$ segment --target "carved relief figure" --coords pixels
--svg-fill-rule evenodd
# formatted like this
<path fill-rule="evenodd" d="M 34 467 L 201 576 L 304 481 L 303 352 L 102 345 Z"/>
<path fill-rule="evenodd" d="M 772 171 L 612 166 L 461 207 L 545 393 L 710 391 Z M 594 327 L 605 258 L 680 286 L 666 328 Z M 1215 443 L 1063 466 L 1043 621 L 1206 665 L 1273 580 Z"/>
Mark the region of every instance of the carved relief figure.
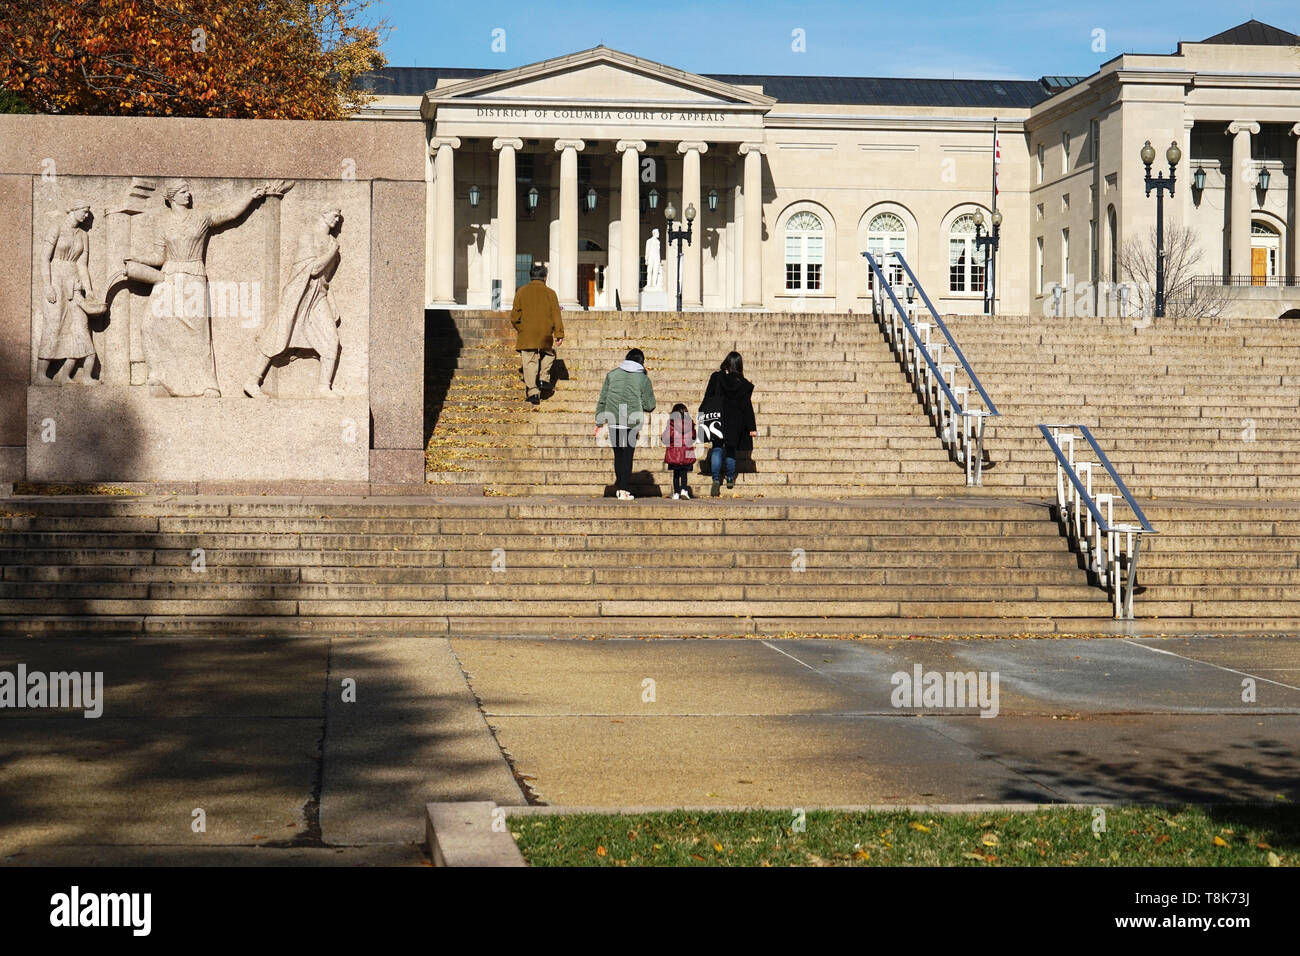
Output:
<path fill-rule="evenodd" d="M 266 398 L 259 386 L 274 359 L 288 350 L 299 349 L 314 351 L 320 358 L 319 396 L 332 396 L 331 383 L 339 354 L 338 313 L 329 292 L 329 283 L 340 262 L 338 235 L 343 218 L 339 209 L 324 210 L 318 219 L 301 233 L 290 277 L 281 292 L 279 308 L 274 320 L 263 327 L 257 338 L 259 354 L 243 387 L 245 394 L 254 398 Z"/>
<path fill-rule="evenodd" d="M 60 223 L 50 229 L 43 241 L 41 267 L 44 280 L 41 298 L 42 327 L 36 357 L 48 363 L 47 372 L 56 384 L 66 384 L 73 381 L 74 370 L 80 367 L 79 383 L 100 384 L 91 374 L 96 357 L 88 316 L 104 312 L 104 304 L 91 299 L 92 287 L 88 269 L 89 247 L 87 232 L 92 217 L 88 203 L 69 207 Z M 55 366 L 61 363 L 61 368 L 55 376 Z"/>
<path fill-rule="evenodd" d="M 660 256 L 661 243 L 659 237 L 659 230 L 655 228 L 645 244 L 645 258 L 647 279 L 645 289 L 655 291 L 661 291 L 663 287 L 663 268 Z"/>
<path fill-rule="evenodd" d="M 156 284 L 142 333 L 150 390 L 157 395 L 219 397 L 211 332 L 211 308 L 205 264 L 207 244 L 212 230 L 240 218 L 256 202 L 269 193 L 268 183 L 253 188 L 247 197 L 208 213 L 196 211 L 189 183 L 181 180 L 170 183 L 163 198 L 167 210 L 158 219 L 154 256 L 147 262 L 127 259 L 127 274 L 133 279 Z"/>

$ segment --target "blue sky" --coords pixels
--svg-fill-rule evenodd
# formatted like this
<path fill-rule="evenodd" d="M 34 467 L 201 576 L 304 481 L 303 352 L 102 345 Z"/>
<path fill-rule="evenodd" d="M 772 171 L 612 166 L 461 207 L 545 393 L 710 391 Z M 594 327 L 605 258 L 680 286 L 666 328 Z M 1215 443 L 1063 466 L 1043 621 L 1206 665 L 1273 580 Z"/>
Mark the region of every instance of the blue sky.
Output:
<path fill-rule="evenodd" d="M 1090 74 L 1103 62 L 1122 52 L 1171 53 L 1179 41 L 1199 40 L 1252 18 L 1300 33 L 1300 9 L 1295 0 L 1091 0 L 1072 0 L 1071 8 L 1054 9 L 1050 0 L 962 0 L 856 0 L 809 0 L 799 3 L 750 0 L 652 0 L 646 3 L 567 0 L 444 2 L 440 0 L 380 0 L 376 10 L 393 28 L 384 47 L 392 66 L 448 66 L 505 69 L 602 44 L 693 72 L 887 76 L 1036 78 L 1045 74 Z M 806 51 L 792 51 L 792 30 L 804 30 Z M 504 52 L 493 52 L 493 30 L 504 30 Z M 1105 51 L 1093 50 L 1101 39 Z"/>

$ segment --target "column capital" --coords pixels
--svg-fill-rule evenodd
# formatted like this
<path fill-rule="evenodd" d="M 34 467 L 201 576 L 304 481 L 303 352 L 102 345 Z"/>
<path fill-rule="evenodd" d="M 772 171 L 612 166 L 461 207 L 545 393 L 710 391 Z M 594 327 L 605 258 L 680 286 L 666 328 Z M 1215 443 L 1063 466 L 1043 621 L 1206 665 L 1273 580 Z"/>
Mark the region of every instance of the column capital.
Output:
<path fill-rule="evenodd" d="M 1235 135 L 1241 132 L 1246 132 L 1252 135 L 1258 135 L 1260 132 L 1260 126 L 1258 122 L 1247 120 L 1237 120 L 1228 124 L 1226 131 L 1228 135 Z"/>
<path fill-rule="evenodd" d="M 441 147 L 447 146 L 453 149 L 458 149 L 461 144 L 460 137 L 432 137 L 429 142 L 429 152 L 431 156 L 436 154 Z"/>
<path fill-rule="evenodd" d="M 1292 128 L 1290 132 L 1291 135 L 1300 136 L 1300 123 L 1296 123 Z"/>
<path fill-rule="evenodd" d="M 702 154 L 706 153 L 708 149 L 708 142 L 698 141 L 684 141 L 678 143 L 677 150 L 678 154 L 685 154 L 692 150 Z"/>
<path fill-rule="evenodd" d="M 522 139 L 518 138 L 513 138 L 506 137 L 502 138 L 495 138 L 492 142 L 493 151 L 508 147 L 518 151 L 522 149 L 523 145 Z"/>
<path fill-rule="evenodd" d="M 765 154 L 766 150 L 765 145 L 759 142 L 748 142 L 739 144 L 738 151 L 740 155 L 747 155 L 752 152 L 760 154 Z"/>
<path fill-rule="evenodd" d="M 617 152 L 622 153 L 632 150 L 638 153 L 644 153 L 647 147 L 645 140 L 618 140 L 616 146 Z"/>
<path fill-rule="evenodd" d="M 581 152 L 585 147 L 585 142 L 580 139 L 557 139 L 554 144 L 555 151 L 560 152 L 570 148 Z"/>

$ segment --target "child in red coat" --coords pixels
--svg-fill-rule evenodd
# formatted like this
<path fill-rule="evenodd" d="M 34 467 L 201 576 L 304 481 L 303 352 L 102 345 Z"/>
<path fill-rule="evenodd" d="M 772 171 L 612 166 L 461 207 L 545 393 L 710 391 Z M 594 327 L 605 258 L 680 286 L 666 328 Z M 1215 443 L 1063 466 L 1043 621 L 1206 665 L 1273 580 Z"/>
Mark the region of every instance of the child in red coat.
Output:
<path fill-rule="evenodd" d="M 673 492 L 672 499 L 676 500 L 692 498 L 688 485 L 689 475 L 695 462 L 694 447 L 696 439 L 696 426 L 684 404 L 678 403 L 673 406 L 668 425 L 660 438 L 665 448 L 664 460 L 673 473 Z"/>

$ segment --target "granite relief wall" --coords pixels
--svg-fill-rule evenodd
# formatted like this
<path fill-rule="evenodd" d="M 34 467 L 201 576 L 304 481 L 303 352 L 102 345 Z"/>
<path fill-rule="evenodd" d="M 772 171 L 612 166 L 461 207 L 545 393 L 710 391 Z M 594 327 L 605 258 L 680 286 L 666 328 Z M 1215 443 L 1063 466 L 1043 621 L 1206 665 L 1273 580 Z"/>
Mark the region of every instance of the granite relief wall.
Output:
<path fill-rule="evenodd" d="M 0 480 L 101 481 L 340 480 L 422 483 L 424 162 L 421 132 L 408 124 L 17 116 L 0 118 L 0 245 L 8 260 L 0 290 Z"/>

